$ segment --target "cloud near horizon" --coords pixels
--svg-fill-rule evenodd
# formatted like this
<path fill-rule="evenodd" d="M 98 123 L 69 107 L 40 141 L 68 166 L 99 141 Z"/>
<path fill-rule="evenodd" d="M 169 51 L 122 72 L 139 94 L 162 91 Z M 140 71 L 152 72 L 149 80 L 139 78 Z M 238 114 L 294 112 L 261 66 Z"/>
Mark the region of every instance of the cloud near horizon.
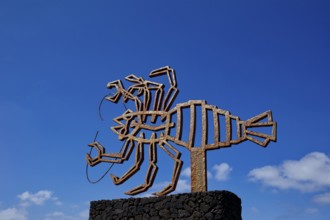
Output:
<path fill-rule="evenodd" d="M 330 193 L 324 193 L 322 194 L 321 194 L 314 196 L 313 201 L 314 202 L 318 204 L 325 205 L 330 205 Z"/>
<path fill-rule="evenodd" d="M 1 210 L 0 211 L 0 219 L 3 220 L 27 220 L 27 215 L 25 211 L 23 210 L 18 209 L 14 208 L 7 208 L 9 209 Z"/>
<path fill-rule="evenodd" d="M 326 154 L 319 152 L 313 152 L 306 155 L 299 160 L 288 160 L 277 166 L 266 166 L 254 169 L 249 172 L 248 176 L 250 181 L 263 183 L 263 185 L 283 190 L 294 189 L 303 192 L 315 192 L 320 191 L 326 189 L 330 187 L 330 158 Z"/>
<path fill-rule="evenodd" d="M 20 200 L 23 206 L 29 206 L 33 204 L 36 205 L 40 205 L 44 204 L 47 200 L 49 200 L 53 198 L 52 195 L 54 194 L 50 191 L 46 190 L 41 190 L 34 194 L 28 191 L 21 193 L 23 194 L 18 195 L 18 197 Z"/>
<path fill-rule="evenodd" d="M 48 190 L 41 190 L 33 194 L 32 192 L 26 191 L 16 196 L 19 198 L 19 202 L 16 206 L 1 210 L 0 208 L 0 220 L 26 220 L 30 219 L 29 216 L 29 210 L 30 206 L 40 206 L 44 205 L 48 201 L 53 201 L 53 203 L 49 203 L 57 206 L 58 207 L 63 204 L 57 197 L 53 196 L 55 194 Z M 89 214 L 89 210 L 87 209 L 80 212 L 75 215 L 66 215 L 65 213 L 57 211 L 49 214 L 45 213 L 45 220 L 73 220 L 88 219 Z"/>
<path fill-rule="evenodd" d="M 222 163 L 220 164 L 215 164 L 213 167 L 214 172 L 215 170 L 215 179 L 219 181 L 225 181 L 229 179 L 229 175 L 232 171 L 233 170 L 232 167 L 231 167 L 226 163 Z"/>

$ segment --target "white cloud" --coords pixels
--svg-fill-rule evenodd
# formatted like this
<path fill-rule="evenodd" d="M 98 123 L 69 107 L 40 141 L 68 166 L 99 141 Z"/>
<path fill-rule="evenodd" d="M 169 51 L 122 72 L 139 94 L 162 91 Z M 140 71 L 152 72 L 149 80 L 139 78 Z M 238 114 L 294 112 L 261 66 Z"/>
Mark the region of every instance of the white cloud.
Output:
<path fill-rule="evenodd" d="M 189 182 L 187 180 L 183 180 L 179 179 L 177 185 L 176 189 L 175 191 L 179 193 L 188 192 L 191 190 L 191 186 Z"/>
<path fill-rule="evenodd" d="M 316 208 L 307 208 L 305 211 L 305 213 L 310 214 L 315 214 L 319 212 L 320 211 Z"/>
<path fill-rule="evenodd" d="M 46 215 L 46 220 L 78 220 L 78 218 L 76 217 L 66 215 L 62 212 L 57 212 L 59 211 L 55 212 L 54 212 Z"/>
<path fill-rule="evenodd" d="M 38 192 L 34 194 L 33 194 L 27 191 L 19 195 L 18 194 L 18 199 L 19 197 L 21 201 L 23 206 L 28 206 L 32 204 L 39 205 L 45 204 L 44 203 L 44 202 L 52 198 L 52 192 L 47 190 L 42 190 Z M 58 200 L 57 198 L 54 200 Z"/>
<path fill-rule="evenodd" d="M 41 190 L 34 194 L 27 191 L 22 193 L 17 196 L 21 201 L 16 205 L 17 208 L 14 207 L 3 210 L 0 209 L 0 220 L 27 220 L 28 218 L 29 210 L 31 205 L 35 205 L 39 206 L 45 204 L 46 201 L 54 201 L 53 206 L 49 206 L 58 208 L 59 205 L 62 205 L 62 202 L 57 197 L 53 196 L 53 192 L 46 190 Z M 42 213 L 43 209 L 39 209 L 41 212 L 38 213 L 39 216 L 44 215 L 44 220 L 74 220 L 89 219 L 89 209 L 85 209 L 85 204 L 82 211 L 78 212 L 68 215 L 60 211 L 56 211 L 48 214 Z M 54 204 L 57 205 L 58 206 L 54 206 Z M 37 209 L 33 210 L 36 211 Z M 76 207 L 79 208 L 79 206 Z"/>
<path fill-rule="evenodd" d="M 220 163 L 222 164 L 217 164 L 213 166 L 213 171 L 214 169 L 216 173 L 215 174 L 215 179 L 219 181 L 223 181 L 228 180 L 230 172 L 232 171 L 232 168 L 226 163 Z"/>
<path fill-rule="evenodd" d="M 155 190 L 159 189 L 162 189 L 170 184 L 170 182 L 166 181 L 162 182 L 161 182 L 153 184 L 152 188 L 157 189 Z"/>
<path fill-rule="evenodd" d="M 145 197 L 154 197 L 156 196 L 152 193 L 143 193 L 137 196 L 138 197 L 142 198 Z"/>
<path fill-rule="evenodd" d="M 82 219 L 88 219 L 89 217 L 89 209 L 87 209 L 79 213 L 79 217 Z"/>
<path fill-rule="evenodd" d="M 299 160 L 291 160 L 285 161 L 278 166 L 266 166 L 259 168 L 254 169 L 249 172 L 248 176 L 251 181 L 260 182 L 264 184 L 265 186 L 269 186 L 280 189 L 293 189 L 298 190 L 302 192 L 314 192 L 330 187 L 330 158 L 323 153 L 317 152 L 312 153 L 308 154 Z"/>
<path fill-rule="evenodd" d="M 88 219 L 89 217 L 89 210 L 86 209 L 86 210 L 80 212 L 80 213 L 73 215 L 66 215 L 65 213 L 61 212 L 55 212 L 47 214 L 45 220 L 75 220 Z"/>
<path fill-rule="evenodd" d="M 48 217 L 61 217 L 65 216 L 63 212 L 54 212 L 49 214 L 45 215 Z"/>
<path fill-rule="evenodd" d="M 7 208 L 9 209 L 1 210 L 0 211 L 0 219 L 3 220 L 27 220 L 27 215 L 25 211 L 24 210 L 20 210 L 15 208 Z"/>
<path fill-rule="evenodd" d="M 313 201 L 314 202 L 318 204 L 327 205 L 329 205 L 330 203 L 330 193 L 323 193 L 325 194 L 321 194 L 314 196 Z"/>
<path fill-rule="evenodd" d="M 59 199 L 58 197 L 52 197 L 52 199 L 56 205 L 61 206 L 62 204 L 62 203 Z"/>
<path fill-rule="evenodd" d="M 213 177 L 212 173 L 209 171 L 207 171 L 207 178 L 210 179 Z"/>
<path fill-rule="evenodd" d="M 192 168 L 188 167 L 186 168 L 182 171 L 182 175 L 190 178 L 191 176 L 191 169 Z"/>
<path fill-rule="evenodd" d="M 20 201 L 19 205 L 20 209 L 14 208 L 9 208 L 4 210 L 0 210 L 0 219 L 3 220 L 24 220 L 28 219 L 27 217 L 28 213 L 27 209 L 30 205 L 34 204 L 36 205 L 40 205 L 44 204 L 44 202 L 52 198 L 55 202 L 59 202 L 58 198 L 54 197 L 53 199 L 52 196 L 52 192 L 46 190 L 42 190 L 38 192 L 34 194 L 33 194 L 27 191 L 17 196 L 20 200 Z"/>
<path fill-rule="evenodd" d="M 152 194 L 160 191 L 166 187 L 171 183 L 167 181 L 163 181 L 165 182 L 161 182 L 154 184 L 150 190 L 146 192 L 139 195 L 139 197 L 149 197 L 156 196 Z M 189 192 L 191 188 L 190 181 L 191 180 L 185 180 L 179 179 L 177 183 L 176 190 L 175 188 L 175 193 L 178 193 Z"/>

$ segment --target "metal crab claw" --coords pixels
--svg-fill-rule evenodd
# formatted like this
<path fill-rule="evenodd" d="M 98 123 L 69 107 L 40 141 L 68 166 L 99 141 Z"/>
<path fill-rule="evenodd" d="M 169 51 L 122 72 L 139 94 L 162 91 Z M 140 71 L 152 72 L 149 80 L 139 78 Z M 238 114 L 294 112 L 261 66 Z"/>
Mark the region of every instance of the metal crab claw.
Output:
<path fill-rule="evenodd" d="M 118 80 L 110 82 L 107 84 L 107 88 L 110 89 L 115 88 L 116 90 L 115 94 L 111 96 L 107 96 L 105 99 L 110 101 L 116 103 L 118 102 L 123 93 L 124 88 L 122 83 L 121 80 Z"/>
<path fill-rule="evenodd" d="M 94 166 L 102 162 L 102 154 L 104 154 L 105 150 L 103 146 L 97 142 L 93 142 L 93 143 L 88 144 L 88 146 L 94 148 L 98 151 L 98 155 L 94 158 L 91 157 L 90 153 L 87 153 L 86 156 L 86 160 L 89 165 L 93 167 Z"/>
<path fill-rule="evenodd" d="M 111 177 L 113 182 L 115 185 L 119 185 L 120 184 L 119 177 L 116 176 L 112 174 L 110 174 Z"/>

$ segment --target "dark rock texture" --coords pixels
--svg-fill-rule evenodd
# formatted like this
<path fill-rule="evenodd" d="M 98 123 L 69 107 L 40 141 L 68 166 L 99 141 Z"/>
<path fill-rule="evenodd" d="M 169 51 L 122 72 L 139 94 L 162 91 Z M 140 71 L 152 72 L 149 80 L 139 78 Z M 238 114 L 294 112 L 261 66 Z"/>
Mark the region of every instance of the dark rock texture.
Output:
<path fill-rule="evenodd" d="M 237 220 L 242 220 L 241 215 L 241 199 L 234 194 L 228 191 L 208 191 L 210 192 L 189 193 L 158 197 L 139 198 L 135 198 L 112 200 L 108 200 L 92 201 L 90 208 L 90 220 L 108 220 L 112 219 L 133 220 L 133 219 L 142 220 L 148 219 L 155 220 L 167 219 L 165 220 L 184 219 L 200 219 Z"/>

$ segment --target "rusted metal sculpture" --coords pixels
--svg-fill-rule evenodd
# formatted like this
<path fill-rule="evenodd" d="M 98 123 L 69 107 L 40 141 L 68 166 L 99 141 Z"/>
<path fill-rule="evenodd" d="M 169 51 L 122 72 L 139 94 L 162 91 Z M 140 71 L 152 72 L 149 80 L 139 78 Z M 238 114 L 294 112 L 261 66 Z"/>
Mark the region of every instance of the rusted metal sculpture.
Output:
<path fill-rule="evenodd" d="M 136 148 L 135 163 L 121 178 L 111 174 L 114 184 L 120 184 L 124 182 L 138 171 L 144 159 L 144 154 L 145 144 L 149 149 L 149 164 L 148 169 L 144 183 L 126 192 L 129 196 L 144 192 L 153 184 L 158 169 L 157 164 L 157 146 L 168 154 L 174 160 L 174 166 L 171 183 L 160 191 L 153 194 L 158 196 L 165 195 L 175 190 L 183 163 L 180 159 L 181 152 L 173 146 L 172 143 L 182 146 L 189 150 L 191 161 L 191 192 L 198 192 L 207 191 L 207 184 L 206 151 L 221 148 L 229 147 L 233 144 L 238 144 L 246 140 L 249 140 L 264 147 L 271 141 L 276 141 L 276 122 L 273 121 L 271 111 L 267 111 L 252 118 L 245 121 L 241 121 L 239 117 L 231 115 L 230 112 L 208 104 L 202 100 L 194 100 L 183 103 L 177 104 L 174 108 L 170 109 L 173 102 L 178 93 L 175 73 L 174 69 L 167 66 L 153 71 L 148 76 L 155 77 L 162 75 L 167 75 L 170 86 L 169 90 L 165 93 L 163 84 L 146 80 L 140 77 L 133 75 L 129 75 L 125 79 L 134 84 L 126 90 L 120 80 L 115 81 L 108 83 L 107 87 L 110 89 L 116 88 L 116 93 L 112 96 L 105 97 L 108 100 L 117 104 L 122 96 L 124 102 L 132 101 L 135 103 L 136 111 L 128 109 L 120 116 L 113 119 L 118 125 L 111 128 L 118 136 L 119 140 L 124 141 L 124 145 L 120 153 L 107 153 L 104 147 L 96 141 L 88 145 L 97 150 L 99 154 L 93 159 L 89 153 L 86 157 L 87 162 L 90 166 L 94 166 L 102 162 L 111 163 L 122 163 L 129 158 L 134 148 Z M 201 133 L 196 134 L 196 112 L 198 107 L 202 115 L 201 119 L 202 123 Z M 271 127 L 271 134 L 266 134 L 249 130 L 255 127 Z M 186 141 L 182 136 L 182 132 L 184 128 L 189 130 L 189 136 Z M 183 113 L 189 113 L 189 122 L 183 122 Z M 196 135 L 201 135 L 201 143 L 195 143 Z M 221 126 L 225 126 L 225 132 L 221 134 Z M 208 141 L 209 132 L 214 137 Z M 151 133 L 150 137 L 146 137 L 145 132 Z M 213 127 L 208 123 L 213 122 Z M 153 99 L 153 107 L 150 106 Z M 188 112 L 183 110 L 188 108 Z"/>

